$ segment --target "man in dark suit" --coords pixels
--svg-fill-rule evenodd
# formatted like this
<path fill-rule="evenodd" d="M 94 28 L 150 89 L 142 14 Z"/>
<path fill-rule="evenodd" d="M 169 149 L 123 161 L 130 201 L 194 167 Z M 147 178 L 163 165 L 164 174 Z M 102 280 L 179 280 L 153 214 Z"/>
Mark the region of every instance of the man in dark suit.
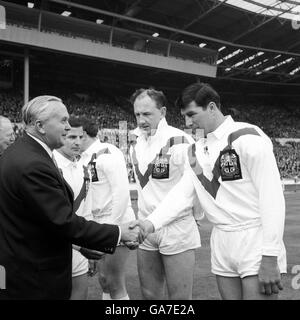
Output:
<path fill-rule="evenodd" d="M 18 139 L 3 155 L 0 160 L 0 265 L 4 267 L 6 272 L 6 290 L 0 290 L 0 299 L 69 299 L 71 291 L 72 253 L 72 244 L 112 254 L 120 241 L 137 241 L 139 236 L 139 229 L 128 229 L 128 224 L 119 226 L 87 221 L 73 213 L 73 193 L 62 177 L 52 157 L 52 150 L 62 146 L 67 133 L 70 128 L 68 121 L 69 116 L 66 108 L 59 98 L 51 96 L 41 96 L 32 100 L 22 108 L 22 114 L 26 132 L 22 138 Z"/>

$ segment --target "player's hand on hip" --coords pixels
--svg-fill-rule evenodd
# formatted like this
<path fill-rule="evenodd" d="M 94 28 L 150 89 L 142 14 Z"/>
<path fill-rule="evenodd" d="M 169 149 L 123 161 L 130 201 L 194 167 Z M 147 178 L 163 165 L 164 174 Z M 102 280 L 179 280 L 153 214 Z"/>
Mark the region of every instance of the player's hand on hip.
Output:
<path fill-rule="evenodd" d="M 97 260 L 93 260 L 91 259 L 88 261 L 89 263 L 88 276 L 92 277 L 96 274 L 98 270 L 97 269 Z"/>
<path fill-rule="evenodd" d="M 274 294 L 278 294 L 280 289 L 281 291 L 283 288 L 281 280 L 281 275 L 278 266 L 277 260 L 277 256 L 263 256 L 258 274 L 258 277 L 260 285 L 260 292 L 263 294 L 269 295 Z"/>

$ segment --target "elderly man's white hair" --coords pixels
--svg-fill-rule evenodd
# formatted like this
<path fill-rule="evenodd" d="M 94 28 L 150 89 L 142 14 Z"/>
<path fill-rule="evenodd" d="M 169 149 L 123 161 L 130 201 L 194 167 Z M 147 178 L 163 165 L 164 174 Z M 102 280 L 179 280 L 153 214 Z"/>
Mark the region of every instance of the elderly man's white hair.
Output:
<path fill-rule="evenodd" d="M 6 123 L 9 122 L 10 124 L 11 120 L 10 122 L 9 118 L 5 117 L 0 115 L 0 131 L 2 128 L 2 124 L 6 122 Z"/>
<path fill-rule="evenodd" d="M 50 105 L 49 102 L 61 102 L 63 101 L 59 98 L 54 96 L 44 95 L 43 96 L 39 96 L 31 100 L 26 104 L 23 106 L 22 111 L 22 117 L 24 124 L 25 122 L 26 127 L 34 125 L 35 121 L 38 120 L 45 120 L 49 114 L 50 111 L 49 108 Z"/>

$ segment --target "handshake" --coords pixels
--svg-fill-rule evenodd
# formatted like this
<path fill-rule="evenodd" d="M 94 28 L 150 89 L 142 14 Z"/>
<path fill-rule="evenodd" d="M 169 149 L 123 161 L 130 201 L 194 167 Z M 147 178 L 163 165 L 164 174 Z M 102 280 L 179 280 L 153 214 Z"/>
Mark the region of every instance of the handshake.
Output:
<path fill-rule="evenodd" d="M 135 220 L 128 223 L 120 225 L 121 233 L 121 243 L 125 245 L 131 250 L 137 249 L 140 243 L 141 244 L 144 240 L 148 234 L 154 232 L 154 227 L 153 225 L 150 221 L 146 220 Z"/>
<path fill-rule="evenodd" d="M 154 232 L 154 226 L 150 221 L 146 220 L 134 220 L 130 222 L 119 226 L 121 230 L 121 239 L 120 244 L 124 244 L 126 246 L 131 250 L 137 249 L 140 243 L 142 243 L 149 233 Z M 103 252 L 89 249 L 73 245 L 73 249 L 78 251 L 89 260 L 98 260 L 102 258 L 106 254 Z"/>

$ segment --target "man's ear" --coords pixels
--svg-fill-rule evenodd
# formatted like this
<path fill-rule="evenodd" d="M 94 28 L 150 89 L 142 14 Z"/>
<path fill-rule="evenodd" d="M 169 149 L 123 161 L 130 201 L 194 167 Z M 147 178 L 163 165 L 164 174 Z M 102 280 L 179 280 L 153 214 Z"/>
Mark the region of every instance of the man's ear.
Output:
<path fill-rule="evenodd" d="M 167 108 L 165 106 L 161 108 L 161 113 L 162 117 L 165 117 L 166 115 Z"/>
<path fill-rule="evenodd" d="M 35 123 L 35 127 L 37 131 L 38 132 L 43 135 L 45 134 L 44 125 L 42 121 L 40 120 L 36 120 Z"/>
<path fill-rule="evenodd" d="M 217 108 L 216 104 L 214 103 L 216 102 L 209 102 L 208 106 L 206 107 L 209 108 L 209 111 L 215 111 Z"/>

